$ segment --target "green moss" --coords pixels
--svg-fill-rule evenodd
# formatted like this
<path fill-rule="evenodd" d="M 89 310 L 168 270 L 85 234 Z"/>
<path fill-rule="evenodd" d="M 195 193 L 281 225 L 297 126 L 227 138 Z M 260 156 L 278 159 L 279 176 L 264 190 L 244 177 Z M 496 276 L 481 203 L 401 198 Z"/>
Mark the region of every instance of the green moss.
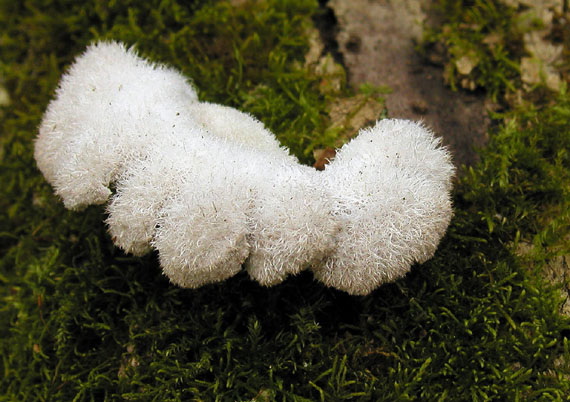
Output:
<path fill-rule="evenodd" d="M 96 206 L 81 212 L 67 212 L 36 169 L 32 158 L 33 141 L 40 118 L 67 64 L 94 38 L 118 39 L 137 46 L 153 59 L 175 65 L 193 79 L 202 99 L 228 104 L 255 114 L 308 163 L 312 147 L 333 144 L 337 138 L 328 126 L 327 105 L 337 96 L 346 96 L 348 89 L 322 93 L 319 75 L 303 68 L 303 55 L 308 46 L 305 31 L 318 4 L 308 0 L 249 2 L 235 8 L 221 2 L 180 2 L 26 1 L 0 0 L 1 42 L 0 69 L 11 103 L 1 108 L 0 213 L 0 372 L 0 400 L 98 401 L 103 400 L 175 401 L 180 400 L 366 400 L 370 401 L 441 400 L 563 400 L 570 392 L 570 320 L 559 315 L 559 290 L 541 279 L 540 272 L 529 268 L 527 260 L 516 255 L 516 242 L 529 241 L 542 251 L 532 256 L 537 263 L 567 251 L 569 187 L 569 95 L 561 92 L 555 102 L 544 101 L 537 107 L 514 110 L 501 117 L 509 120 L 491 133 L 489 146 L 481 154 L 481 163 L 460 178 L 455 193 L 456 216 L 434 259 L 413 269 L 406 278 L 382 287 L 368 297 L 353 297 L 321 286 L 306 272 L 273 288 L 263 288 L 241 274 L 225 282 L 195 290 L 175 288 L 161 275 L 156 255 L 133 259 L 114 248 L 103 223 L 104 209 Z M 481 84 L 491 92 L 505 84 L 490 83 L 492 73 L 485 73 Z"/>
<path fill-rule="evenodd" d="M 438 0 L 437 5 L 440 20 L 437 25 L 427 31 L 424 46 L 430 47 L 439 44 L 446 63 L 446 78 L 452 88 L 463 87 L 473 89 L 477 87 L 483 88 L 495 99 L 509 90 L 513 91 L 520 86 L 520 58 L 524 53 L 522 38 L 524 30 L 518 19 L 515 9 L 500 0 Z M 461 71 L 462 61 L 466 68 Z M 467 65 L 473 66 L 471 71 Z"/>

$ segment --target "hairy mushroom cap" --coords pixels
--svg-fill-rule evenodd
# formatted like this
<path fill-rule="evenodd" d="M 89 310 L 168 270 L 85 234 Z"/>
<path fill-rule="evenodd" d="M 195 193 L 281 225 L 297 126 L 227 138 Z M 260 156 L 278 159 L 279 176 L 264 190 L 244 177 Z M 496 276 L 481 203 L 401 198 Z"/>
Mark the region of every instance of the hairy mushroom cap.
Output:
<path fill-rule="evenodd" d="M 310 266 L 322 282 L 354 294 L 367 294 L 380 284 L 403 275 L 414 262 L 422 262 L 432 256 L 449 223 L 452 212 L 449 196 L 453 171 L 449 155 L 432 133 L 420 124 L 402 120 L 382 120 L 343 147 L 323 173 L 299 164 L 263 125 L 252 116 L 224 106 L 199 102 L 194 89 L 179 72 L 145 61 L 119 43 L 102 42 L 88 48 L 63 77 L 60 86 L 43 119 L 35 145 L 37 165 L 69 209 L 109 201 L 107 224 L 114 242 L 125 251 L 139 255 L 155 248 L 166 276 L 179 286 L 194 287 L 232 277 L 244 264 L 251 277 L 264 285 L 273 285 Z"/>
<path fill-rule="evenodd" d="M 316 277 L 325 284 L 344 290 L 352 294 L 367 294 L 384 282 L 391 281 L 405 274 L 414 262 L 423 262 L 432 256 L 451 219 L 452 207 L 449 194 L 454 169 L 448 151 L 440 145 L 440 141 L 424 125 L 405 120 L 387 119 L 378 122 L 373 128 L 362 130 L 357 137 L 343 147 L 323 173 L 325 183 L 330 189 L 335 202 L 333 215 L 340 221 L 341 231 L 336 235 L 336 249 L 321 262 L 313 267 Z"/>
<path fill-rule="evenodd" d="M 121 169 L 121 164 L 126 157 L 144 154 L 147 147 L 153 143 L 149 141 L 156 133 L 156 127 L 148 122 L 164 120 L 177 113 L 177 110 L 197 101 L 197 96 L 185 77 L 173 69 L 151 63 L 137 56 L 135 51 L 115 42 L 100 42 L 91 46 L 79 57 L 62 78 L 53 101 L 49 105 L 41 123 L 35 145 L 35 158 L 39 168 L 69 209 L 78 209 L 90 204 L 104 204 L 111 194 L 109 187 Z"/>

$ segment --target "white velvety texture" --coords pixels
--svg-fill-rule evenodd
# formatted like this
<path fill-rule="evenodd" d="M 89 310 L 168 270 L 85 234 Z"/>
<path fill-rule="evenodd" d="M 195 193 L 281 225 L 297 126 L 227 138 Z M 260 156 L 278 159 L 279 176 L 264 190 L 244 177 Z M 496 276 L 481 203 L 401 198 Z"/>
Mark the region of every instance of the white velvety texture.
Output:
<path fill-rule="evenodd" d="M 454 171 L 448 153 L 430 131 L 418 123 L 402 120 L 382 120 L 342 147 L 323 173 L 299 164 L 259 121 L 247 114 L 225 106 L 200 102 L 193 88 L 179 72 L 141 59 L 134 51 L 114 42 L 101 42 L 89 47 L 66 72 L 41 124 L 34 154 L 39 168 L 68 208 L 78 209 L 90 204 L 108 202 L 108 229 L 116 245 L 138 256 L 156 248 L 164 272 L 174 283 L 189 288 L 229 278 L 245 267 L 250 276 L 264 285 L 275 285 L 290 275 L 310 267 L 321 282 L 354 294 L 367 294 L 381 284 L 403 276 L 414 263 L 421 263 L 432 257 L 453 213 L 449 194 Z"/>
<path fill-rule="evenodd" d="M 323 181 L 330 190 L 335 201 L 333 214 L 340 223 L 341 231 L 337 234 L 335 250 L 313 268 L 317 278 L 327 285 L 358 294 L 367 294 L 382 283 L 394 280 L 407 272 L 414 262 L 422 263 L 432 257 L 441 238 L 445 233 L 452 215 L 452 207 L 449 195 L 453 170 L 448 152 L 439 146 L 440 142 L 429 131 L 419 124 L 404 120 L 381 120 L 373 128 L 360 131 L 359 136 L 344 146 L 323 172 Z"/>

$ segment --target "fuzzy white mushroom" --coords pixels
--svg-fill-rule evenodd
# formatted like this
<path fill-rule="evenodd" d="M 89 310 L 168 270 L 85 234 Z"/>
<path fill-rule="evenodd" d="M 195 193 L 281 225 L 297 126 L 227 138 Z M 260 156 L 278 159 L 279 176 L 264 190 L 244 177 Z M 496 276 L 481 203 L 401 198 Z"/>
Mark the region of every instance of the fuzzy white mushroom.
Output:
<path fill-rule="evenodd" d="M 446 229 L 452 213 L 449 195 L 453 170 L 449 155 L 429 130 L 411 121 L 383 120 L 344 146 L 323 173 L 299 164 L 259 121 L 247 114 L 225 106 L 199 102 L 193 88 L 179 72 L 141 59 L 134 51 L 114 42 L 101 42 L 89 47 L 66 72 L 41 124 L 34 154 L 39 168 L 68 208 L 77 209 L 90 204 L 109 202 L 107 223 L 114 243 L 126 251 L 138 255 L 156 248 L 165 274 L 179 286 L 195 287 L 229 278 L 245 266 L 251 277 L 265 285 L 273 285 L 310 266 L 320 281 L 353 294 L 367 294 L 382 283 L 404 275 L 413 263 L 430 259 Z"/>
<path fill-rule="evenodd" d="M 336 235 L 335 250 L 313 268 L 317 278 L 327 285 L 355 294 L 368 294 L 382 283 L 391 281 L 404 275 L 415 262 L 421 263 L 432 257 L 441 238 L 445 233 L 452 215 L 452 207 L 449 195 L 454 169 L 447 151 L 440 147 L 440 140 L 422 125 L 406 120 L 381 120 L 372 129 L 362 130 L 356 138 L 342 147 L 323 173 L 323 181 L 330 190 L 335 201 L 333 214 L 340 224 L 341 231 Z"/>

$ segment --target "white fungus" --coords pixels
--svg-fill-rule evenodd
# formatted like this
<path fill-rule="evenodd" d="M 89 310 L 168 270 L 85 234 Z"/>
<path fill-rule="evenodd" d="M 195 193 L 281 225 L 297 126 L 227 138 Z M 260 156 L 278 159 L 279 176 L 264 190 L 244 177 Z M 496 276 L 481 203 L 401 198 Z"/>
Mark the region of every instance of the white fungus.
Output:
<path fill-rule="evenodd" d="M 179 72 L 141 59 L 135 51 L 115 42 L 100 42 L 89 47 L 63 77 L 55 97 L 45 113 L 35 145 L 35 157 L 39 168 L 69 209 L 79 209 L 90 204 L 108 203 L 108 228 L 115 244 L 130 253 L 141 255 L 156 248 L 163 270 L 172 282 L 184 287 L 195 287 L 229 278 L 245 267 L 251 277 L 264 285 L 273 285 L 309 267 L 319 281 L 352 294 L 368 294 L 381 284 L 403 276 L 414 263 L 421 263 L 432 257 L 452 217 L 450 193 L 454 171 L 448 152 L 425 126 L 406 120 L 381 120 L 341 148 L 323 172 L 299 164 L 265 127 L 252 116 L 222 105 L 199 102 L 195 90 Z"/>

